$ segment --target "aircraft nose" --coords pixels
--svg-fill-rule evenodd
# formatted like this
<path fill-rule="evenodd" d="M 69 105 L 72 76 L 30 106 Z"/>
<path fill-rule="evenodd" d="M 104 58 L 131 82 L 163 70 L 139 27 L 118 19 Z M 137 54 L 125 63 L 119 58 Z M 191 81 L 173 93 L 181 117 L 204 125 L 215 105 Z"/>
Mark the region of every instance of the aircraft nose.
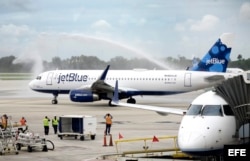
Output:
<path fill-rule="evenodd" d="M 200 149 L 200 150 L 204 148 L 206 143 L 205 144 L 205 140 L 202 134 L 203 133 L 197 132 L 199 131 L 192 133 L 194 132 L 190 132 L 186 131 L 185 134 L 184 134 L 180 136 L 179 134 L 178 139 L 178 144 L 179 148 L 183 151 L 195 150 Z"/>
<path fill-rule="evenodd" d="M 28 84 L 30 89 L 34 89 L 34 80 L 33 80 Z"/>

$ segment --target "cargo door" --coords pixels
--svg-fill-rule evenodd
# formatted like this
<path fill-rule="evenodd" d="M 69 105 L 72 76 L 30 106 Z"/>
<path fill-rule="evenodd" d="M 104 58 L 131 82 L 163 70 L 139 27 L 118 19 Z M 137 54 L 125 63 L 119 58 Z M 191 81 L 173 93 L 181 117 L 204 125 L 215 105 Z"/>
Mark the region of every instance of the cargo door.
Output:
<path fill-rule="evenodd" d="M 191 73 L 185 73 L 184 80 L 184 87 L 191 87 L 192 86 L 191 81 Z"/>
<path fill-rule="evenodd" d="M 84 134 L 83 133 L 83 118 L 72 118 L 72 129 L 74 133 Z"/>
<path fill-rule="evenodd" d="M 52 80 L 54 72 L 53 74 L 53 72 L 49 72 L 47 77 L 46 84 L 47 85 L 52 85 Z"/>

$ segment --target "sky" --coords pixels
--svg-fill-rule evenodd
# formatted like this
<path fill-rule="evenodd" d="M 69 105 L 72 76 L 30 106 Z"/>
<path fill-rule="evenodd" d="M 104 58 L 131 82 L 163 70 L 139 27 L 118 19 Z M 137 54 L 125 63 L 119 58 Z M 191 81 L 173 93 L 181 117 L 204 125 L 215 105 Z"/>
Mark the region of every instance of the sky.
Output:
<path fill-rule="evenodd" d="M 240 53 L 245 59 L 250 58 L 250 0 L 141 0 L 45 0 L 0 0 L 0 57 L 13 55 L 17 57 L 19 61 L 33 61 L 39 59 L 50 61 L 52 57 L 60 57 L 63 59 L 81 55 L 91 56 L 95 56 L 102 60 L 107 61 L 117 56 L 122 56 L 129 59 L 136 57 L 145 57 L 149 59 L 162 59 L 170 56 L 176 58 L 183 56 L 189 59 L 196 57 L 201 58 L 224 32 L 230 32 L 235 34 L 231 56 L 231 60 L 237 60 L 237 57 Z"/>

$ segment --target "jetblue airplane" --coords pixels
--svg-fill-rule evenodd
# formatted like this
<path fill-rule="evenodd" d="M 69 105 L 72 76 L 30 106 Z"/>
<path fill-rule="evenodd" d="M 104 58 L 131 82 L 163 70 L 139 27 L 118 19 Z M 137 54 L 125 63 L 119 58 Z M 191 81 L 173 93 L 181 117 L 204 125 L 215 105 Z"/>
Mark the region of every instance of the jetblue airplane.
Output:
<path fill-rule="evenodd" d="M 187 110 L 177 109 L 178 108 L 150 106 L 148 105 L 131 104 L 120 102 L 119 99 L 118 82 L 116 82 L 115 88 L 115 92 L 112 101 L 112 105 L 129 107 L 141 109 L 154 111 L 162 115 L 173 114 L 178 115 L 182 115 L 183 117 L 180 124 L 177 138 L 177 144 L 179 148 L 182 152 L 186 153 L 192 156 L 222 156 L 224 145 L 239 144 L 239 138 L 234 137 L 237 131 L 236 124 L 236 119 L 231 108 L 225 100 L 214 92 L 213 91 L 209 91 L 200 95 L 194 99 Z"/>
<path fill-rule="evenodd" d="M 42 73 L 29 83 L 29 87 L 34 91 L 53 94 L 52 104 L 58 104 L 57 98 L 59 94 L 69 94 L 71 101 L 76 102 L 90 102 L 97 101 L 102 99 L 109 100 L 109 104 L 110 106 L 114 91 L 114 85 L 117 79 L 120 83 L 119 92 L 119 98 L 122 99 L 128 98 L 127 102 L 135 104 L 136 100 L 132 96 L 141 95 L 167 95 L 188 92 L 205 88 L 211 87 L 220 82 L 236 75 L 232 73 L 225 73 L 230 55 L 232 43 L 232 34 L 222 34 L 222 35 L 211 48 L 201 61 L 203 63 L 198 63 L 196 66 L 189 70 L 109 70 L 109 65 L 104 71 L 98 70 L 55 70 Z"/>

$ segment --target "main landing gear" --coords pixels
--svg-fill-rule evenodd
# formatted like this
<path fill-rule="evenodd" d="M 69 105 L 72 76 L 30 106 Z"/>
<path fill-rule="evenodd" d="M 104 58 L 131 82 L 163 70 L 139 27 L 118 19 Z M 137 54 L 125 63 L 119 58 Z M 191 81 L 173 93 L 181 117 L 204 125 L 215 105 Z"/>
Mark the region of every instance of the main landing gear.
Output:
<path fill-rule="evenodd" d="M 134 104 L 136 104 L 136 100 L 134 98 L 130 97 L 127 101 L 127 103 Z"/>
<path fill-rule="evenodd" d="M 57 101 L 58 94 L 53 94 L 54 97 L 52 101 L 52 104 L 58 104 L 58 99 Z"/>
<path fill-rule="evenodd" d="M 127 103 L 134 104 L 136 104 L 136 100 L 134 98 L 130 97 L 127 101 Z M 109 106 L 112 106 L 110 107 L 114 106 L 116 106 L 111 104 L 112 100 L 109 100 Z"/>

